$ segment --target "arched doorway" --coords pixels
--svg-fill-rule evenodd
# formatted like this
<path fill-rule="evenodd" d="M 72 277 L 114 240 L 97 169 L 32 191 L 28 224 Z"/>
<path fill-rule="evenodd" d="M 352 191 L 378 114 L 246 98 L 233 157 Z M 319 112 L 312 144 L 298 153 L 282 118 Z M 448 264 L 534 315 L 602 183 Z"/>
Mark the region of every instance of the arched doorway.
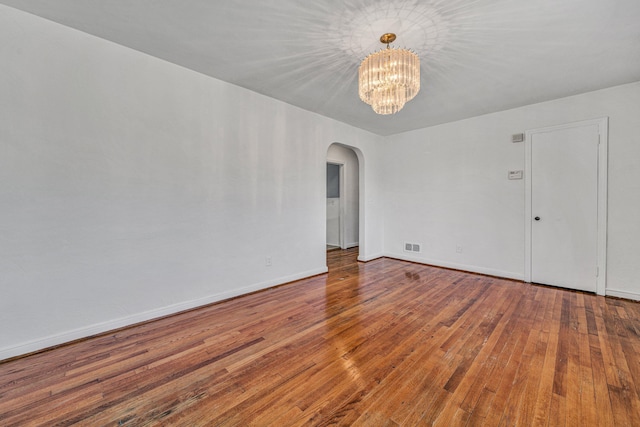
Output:
<path fill-rule="evenodd" d="M 360 201 L 362 197 L 361 181 L 362 169 L 359 150 L 339 143 L 332 143 L 327 150 L 326 168 L 327 172 L 326 235 L 327 250 L 356 248 L 362 244 L 361 222 L 362 212 Z"/>

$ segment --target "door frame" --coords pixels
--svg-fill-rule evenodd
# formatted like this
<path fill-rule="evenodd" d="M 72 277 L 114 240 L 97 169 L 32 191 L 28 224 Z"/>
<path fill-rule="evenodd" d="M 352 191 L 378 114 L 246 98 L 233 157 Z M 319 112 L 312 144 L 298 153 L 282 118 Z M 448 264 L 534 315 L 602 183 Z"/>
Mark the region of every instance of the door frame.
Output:
<path fill-rule="evenodd" d="M 337 160 L 327 158 L 326 163 L 335 165 L 339 166 L 339 189 L 340 193 L 339 202 L 339 245 L 341 249 L 346 249 L 345 232 L 345 218 L 346 214 L 345 209 L 346 204 L 345 201 L 346 196 L 345 191 L 345 166 L 344 162 Z"/>
<path fill-rule="evenodd" d="M 608 117 L 594 119 L 529 130 L 525 131 L 525 244 L 525 260 L 524 279 L 526 283 L 531 283 L 532 267 L 532 182 L 531 178 L 532 164 L 532 139 L 535 134 L 592 125 L 597 125 L 599 130 L 598 161 L 598 178 L 597 235 L 597 275 L 596 294 L 605 295 L 606 288 L 607 228 L 607 202 L 608 150 Z"/>

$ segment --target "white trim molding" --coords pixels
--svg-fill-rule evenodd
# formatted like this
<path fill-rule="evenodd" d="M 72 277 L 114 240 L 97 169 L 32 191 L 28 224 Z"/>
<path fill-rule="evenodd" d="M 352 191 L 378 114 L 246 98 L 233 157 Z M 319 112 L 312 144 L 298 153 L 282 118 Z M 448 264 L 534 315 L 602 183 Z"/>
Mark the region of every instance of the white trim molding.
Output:
<path fill-rule="evenodd" d="M 87 338 L 144 322 L 175 314 L 253 292 L 270 288 L 276 286 L 325 273 L 328 271 L 327 267 L 320 268 L 276 279 L 258 283 L 244 287 L 198 299 L 183 302 L 160 308 L 95 324 L 34 340 L 10 347 L 0 348 L 0 361 L 10 358 L 20 356 L 60 345 L 80 339 Z"/>
<path fill-rule="evenodd" d="M 383 256 L 390 258 L 413 262 L 432 266 L 453 269 L 473 273 L 475 273 L 515 280 L 523 281 L 523 275 L 518 273 L 494 269 L 471 265 L 454 263 L 438 260 L 428 259 L 393 253 L 388 253 Z"/>
<path fill-rule="evenodd" d="M 631 292 L 613 289 L 608 288 L 610 289 L 606 289 L 606 295 L 608 296 L 622 298 L 632 300 L 640 301 L 640 293 Z"/>
<path fill-rule="evenodd" d="M 373 261 L 373 260 L 381 258 L 385 256 L 383 253 L 377 253 L 379 254 L 367 255 L 369 256 L 359 255 L 357 258 L 358 261 L 365 262 Z"/>

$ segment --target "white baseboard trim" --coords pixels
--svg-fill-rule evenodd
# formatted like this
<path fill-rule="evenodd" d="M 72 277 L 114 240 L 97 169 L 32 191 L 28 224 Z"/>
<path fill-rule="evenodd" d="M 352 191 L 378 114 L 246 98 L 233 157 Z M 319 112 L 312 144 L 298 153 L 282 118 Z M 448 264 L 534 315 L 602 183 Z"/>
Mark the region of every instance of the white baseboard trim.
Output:
<path fill-rule="evenodd" d="M 524 274 L 522 274 L 506 271 L 481 267 L 473 265 L 462 264 L 447 262 L 439 260 L 435 260 L 416 257 L 403 254 L 391 253 L 385 253 L 384 256 L 386 257 L 435 266 L 470 272 L 499 277 L 524 281 Z"/>
<path fill-rule="evenodd" d="M 358 247 L 359 245 L 359 243 L 357 242 L 352 242 L 354 243 L 350 243 L 346 244 L 346 249 L 355 248 L 353 247 Z"/>
<path fill-rule="evenodd" d="M 608 288 L 605 291 L 605 295 L 608 296 L 623 298 L 633 300 L 640 301 L 640 293 L 631 292 L 627 291 L 624 291 Z"/>
<path fill-rule="evenodd" d="M 357 259 L 359 261 L 366 262 L 374 260 L 380 258 L 384 257 L 384 254 L 382 253 L 378 253 L 380 254 L 369 255 L 367 256 L 363 255 L 359 255 Z"/>
<path fill-rule="evenodd" d="M 0 361 L 14 357 L 27 354 L 76 340 L 89 337 L 143 322 L 188 310 L 238 296 L 321 274 L 328 272 L 327 266 L 247 286 L 197 299 L 183 302 L 116 319 L 111 320 L 72 330 L 11 346 L 0 348 Z"/>

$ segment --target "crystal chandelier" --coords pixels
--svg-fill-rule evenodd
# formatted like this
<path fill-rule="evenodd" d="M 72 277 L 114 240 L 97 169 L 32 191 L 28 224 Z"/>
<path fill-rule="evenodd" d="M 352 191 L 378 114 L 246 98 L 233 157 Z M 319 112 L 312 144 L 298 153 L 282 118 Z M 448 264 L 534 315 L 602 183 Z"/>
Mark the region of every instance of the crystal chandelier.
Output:
<path fill-rule="evenodd" d="M 388 46 L 366 57 L 359 67 L 359 96 L 365 103 L 370 104 L 376 113 L 386 115 L 395 113 L 401 110 L 407 101 L 413 99 L 420 89 L 420 66 L 419 57 L 413 52 L 406 49 L 392 48 L 388 45 L 396 39 L 396 35 L 392 33 L 386 33 L 380 37 L 380 41 Z"/>

